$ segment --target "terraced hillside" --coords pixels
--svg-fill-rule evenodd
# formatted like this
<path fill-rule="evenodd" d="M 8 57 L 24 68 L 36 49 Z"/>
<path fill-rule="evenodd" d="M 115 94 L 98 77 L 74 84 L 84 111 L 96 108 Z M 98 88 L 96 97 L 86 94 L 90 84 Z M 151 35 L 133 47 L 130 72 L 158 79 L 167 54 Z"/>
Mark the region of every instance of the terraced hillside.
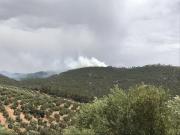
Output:
<path fill-rule="evenodd" d="M 44 94 L 41 93 L 37 91 L 32 91 L 24 89 L 21 89 L 17 87 L 8 86 L 4 85 L 0 85 L 0 125 L 11 131 L 15 131 L 18 135 L 26 135 L 31 134 L 36 135 L 45 133 L 50 135 L 54 135 L 56 134 L 61 135 L 61 131 L 66 127 L 71 124 L 71 117 L 78 109 L 80 105 L 79 103 L 66 99 L 58 97 L 54 97 Z"/>

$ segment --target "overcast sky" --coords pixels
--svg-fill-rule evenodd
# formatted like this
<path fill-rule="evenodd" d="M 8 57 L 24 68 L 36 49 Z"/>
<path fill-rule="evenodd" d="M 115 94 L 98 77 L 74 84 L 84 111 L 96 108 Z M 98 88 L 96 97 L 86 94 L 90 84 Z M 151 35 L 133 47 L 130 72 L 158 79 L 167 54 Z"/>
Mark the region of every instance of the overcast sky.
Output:
<path fill-rule="evenodd" d="M 43 70 L 54 70 L 63 71 L 68 69 L 86 66 L 105 66 L 109 65 L 121 67 L 122 66 L 140 66 L 148 64 L 155 64 L 159 63 L 163 64 L 180 65 L 180 15 L 180 0 L 0 0 L 0 70 L 4 70 L 12 72 L 33 72 Z"/>

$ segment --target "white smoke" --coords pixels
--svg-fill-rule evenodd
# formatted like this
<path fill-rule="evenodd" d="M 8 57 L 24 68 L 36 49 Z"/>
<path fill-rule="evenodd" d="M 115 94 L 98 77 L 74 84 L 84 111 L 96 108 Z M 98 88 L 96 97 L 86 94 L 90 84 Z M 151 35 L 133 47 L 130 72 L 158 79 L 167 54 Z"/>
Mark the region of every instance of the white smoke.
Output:
<path fill-rule="evenodd" d="M 86 67 L 107 67 L 107 65 L 103 62 L 102 62 L 97 59 L 93 57 L 90 58 L 82 56 L 79 56 L 77 60 L 75 60 L 71 58 L 65 60 L 65 66 L 66 64 L 67 68 L 72 69 Z"/>

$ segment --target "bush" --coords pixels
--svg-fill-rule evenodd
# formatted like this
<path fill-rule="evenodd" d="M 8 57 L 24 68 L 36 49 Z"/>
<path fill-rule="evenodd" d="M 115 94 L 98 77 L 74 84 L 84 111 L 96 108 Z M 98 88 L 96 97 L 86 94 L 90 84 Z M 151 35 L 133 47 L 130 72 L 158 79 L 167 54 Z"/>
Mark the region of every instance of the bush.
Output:
<path fill-rule="evenodd" d="M 0 126 L 0 135 L 12 135 L 14 134 L 7 131 L 3 128 Z"/>
<path fill-rule="evenodd" d="M 80 130 L 76 128 L 72 127 L 70 127 L 67 131 L 67 128 L 64 132 L 64 135 L 95 135 L 94 131 L 90 129 L 84 129 Z"/>
<path fill-rule="evenodd" d="M 180 135 L 180 97 L 178 96 L 176 96 L 176 97 L 168 102 L 168 104 L 167 104 L 170 111 L 170 115 L 171 114 L 170 116 L 171 126 L 172 127 L 169 132 L 169 134 L 176 135 Z"/>
<path fill-rule="evenodd" d="M 44 128 L 40 130 L 40 135 L 62 135 L 60 131 L 59 132 L 54 130 L 52 130 L 45 128 L 47 129 Z"/>
<path fill-rule="evenodd" d="M 84 135 L 81 131 L 93 131 L 95 135 L 179 135 L 179 131 L 178 131 L 180 119 L 179 118 L 180 114 L 179 107 L 180 103 L 173 100 L 169 103 L 170 97 L 164 89 L 151 86 L 142 85 L 130 89 L 128 92 L 124 92 L 124 91 L 116 86 L 108 96 L 98 100 L 95 100 L 94 103 L 83 105 L 78 114 L 75 118 L 75 127 L 71 128 L 65 130 L 65 135 L 69 135 L 74 132 L 77 132 L 77 135 Z M 178 108 L 175 112 L 178 112 L 175 114 L 173 114 L 173 109 L 177 109 Z M 166 106 L 168 102 L 171 107 Z"/>

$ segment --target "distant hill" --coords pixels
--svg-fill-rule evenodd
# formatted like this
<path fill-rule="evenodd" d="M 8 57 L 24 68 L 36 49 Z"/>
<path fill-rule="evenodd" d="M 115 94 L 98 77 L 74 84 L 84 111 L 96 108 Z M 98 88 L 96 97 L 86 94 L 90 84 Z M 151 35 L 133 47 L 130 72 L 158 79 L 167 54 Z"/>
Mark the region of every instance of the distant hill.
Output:
<path fill-rule="evenodd" d="M 49 72 L 42 71 L 33 73 L 24 74 L 23 78 L 22 76 L 20 80 L 26 80 L 31 79 L 35 79 L 39 78 L 39 79 L 43 78 L 47 78 L 57 73 L 53 72 Z"/>
<path fill-rule="evenodd" d="M 98 97 L 105 95 L 109 93 L 109 89 L 116 85 L 116 84 L 125 89 L 138 84 L 142 83 L 166 87 L 164 88 L 170 89 L 172 94 L 180 94 L 180 67 L 167 66 L 159 65 L 149 65 L 142 67 L 123 68 L 105 67 L 91 67 L 72 70 L 56 75 L 43 79 L 34 79 L 24 80 L 20 82 L 20 86 L 28 87 L 35 90 L 39 90 L 52 95 L 68 97 L 72 98 L 79 101 L 84 101 L 89 100 L 96 96 Z"/>
<path fill-rule="evenodd" d="M 56 72 L 48 71 L 47 72 L 43 71 L 32 73 L 12 73 L 5 71 L 1 71 L 0 74 L 1 74 L 12 79 L 19 80 L 17 81 L 30 79 L 41 78 L 46 78 L 51 76 L 55 74 L 56 74 Z"/>

